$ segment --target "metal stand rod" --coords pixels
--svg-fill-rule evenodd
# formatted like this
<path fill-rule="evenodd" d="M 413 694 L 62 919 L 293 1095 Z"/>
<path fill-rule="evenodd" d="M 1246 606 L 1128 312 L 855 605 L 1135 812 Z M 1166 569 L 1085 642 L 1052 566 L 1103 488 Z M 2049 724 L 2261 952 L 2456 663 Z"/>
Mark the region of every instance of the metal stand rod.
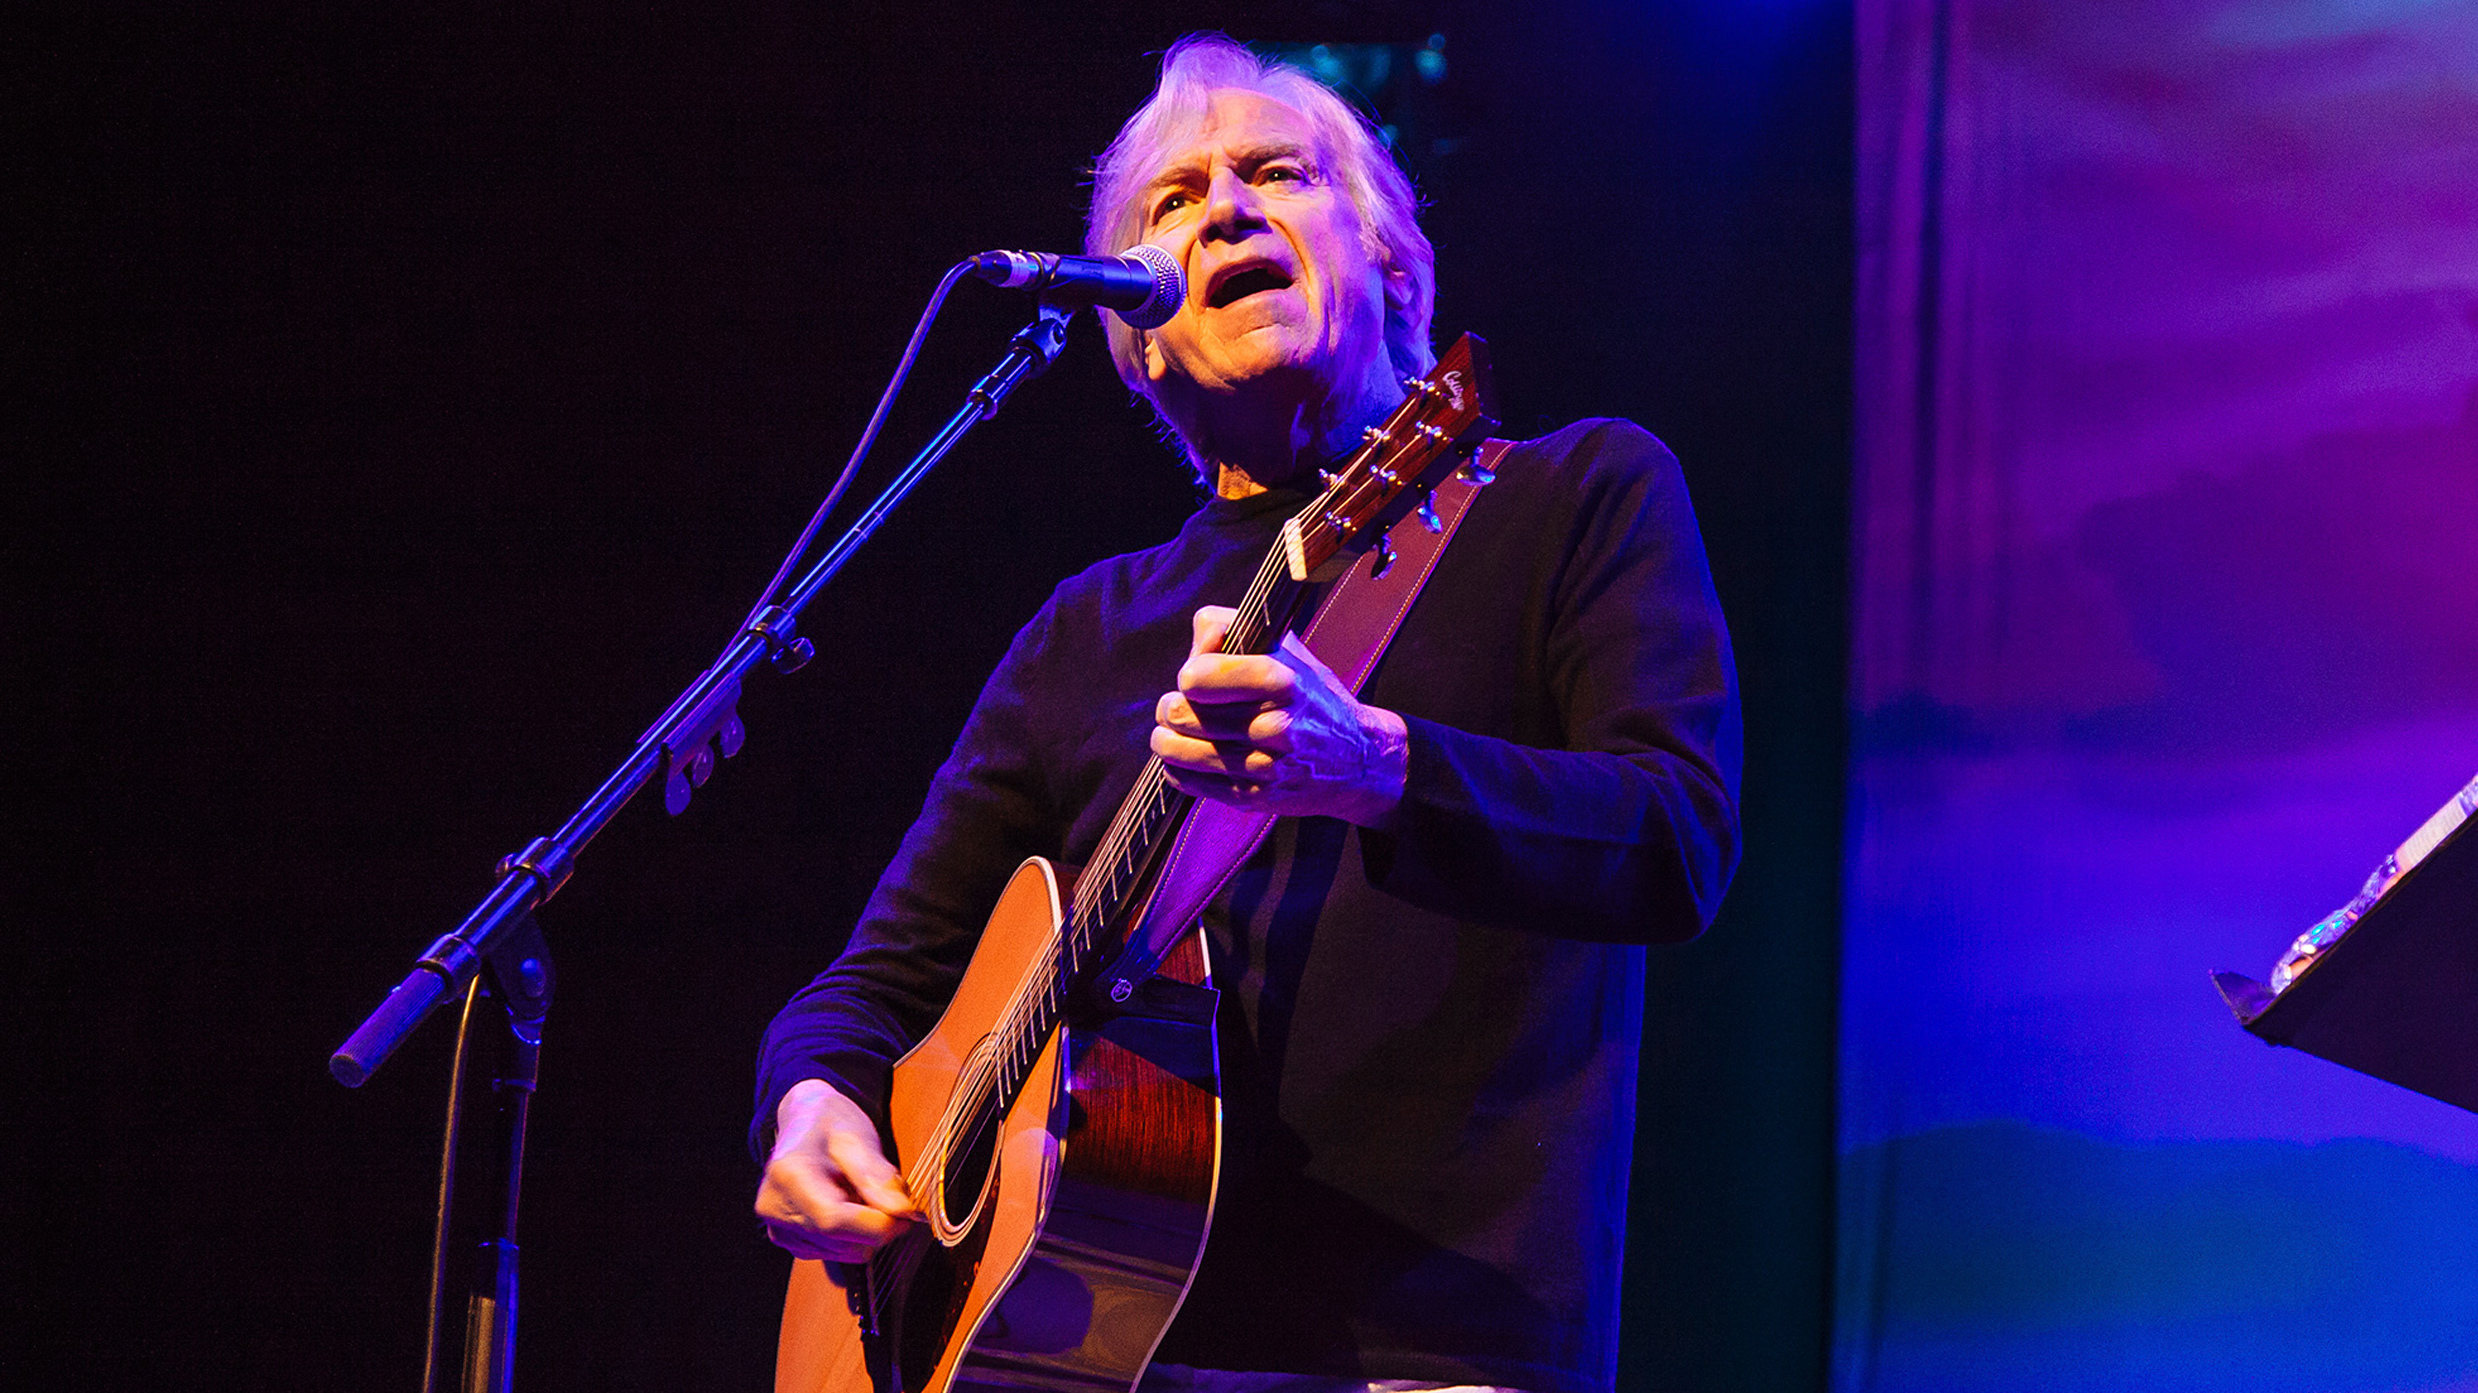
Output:
<path fill-rule="evenodd" d="M 527 916 L 467 988 L 451 1072 L 432 1255 L 432 1276 L 423 1393 L 443 1393 L 451 1384 L 462 1393 L 505 1393 L 511 1384 L 517 1309 L 517 1235 L 529 1106 L 538 1081 L 541 1036 L 553 982 L 546 946 L 537 925 Z M 462 1359 L 451 1363 L 450 1337 L 462 1329 Z M 476 1107 L 487 1100 L 487 1126 L 477 1130 Z M 480 1181 L 468 1191 L 461 1183 L 467 1176 Z M 495 998 L 505 1012 L 489 1009 Z"/>
<path fill-rule="evenodd" d="M 1064 346 L 1068 309 L 1044 303 L 1033 322 L 1013 336 L 999 364 L 969 391 L 964 404 L 785 598 L 756 612 L 712 667 L 703 672 L 638 740 L 629 755 L 556 831 L 500 862 L 498 883 L 454 931 L 437 939 L 329 1061 L 333 1076 L 350 1088 L 365 1082 L 439 1004 L 460 993 L 465 1002 L 451 1074 L 438 1195 L 423 1393 L 444 1393 L 457 1292 L 464 1293 L 464 1357 L 455 1367 L 460 1393 L 508 1393 L 512 1380 L 518 1293 L 517 1227 L 529 1106 L 538 1081 L 540 1041 L 552 992 L 551 958 L 532 912 L 565 884 L 583 847 L 660 771 L 667 811 L 678 816 L 719 759 L 735 755 L 745 736 L 736 711 L 742 680 L 762 656 L 787 675 L 807 663 L 815 647 L 795 633 L 797 617 L 894 509 L 972 427 L 994 415 L 1018 385 L 1048 369 Z M 477 1193 L 497 1198 L 496 1216 L 485 1224 L 460 1200 L 459 1173 L 472 1138 L 471 1089 L 486 1075 L 492 1091 L 489 1185 Z M 506 1006 L 505 1031 L 481 1025 L 489 1063 L 477 1063 L 475 1031 L 483 1000 L 494 995 Z"/>
<path fill-rule="evenodd" d="M 455 1193 L 458 1156 L 464 1140 L 464 1101 L 467 1073 L 471 1062 L 472 1026 L 484 992 L 479 978 L 469 984 L 458 1028 L 449 1081 L 431 1261 L 430 1302 L 422 1386 L 424 1393 L 438 1393 L 445 1360 L 444 1335 L 459 1236 L 453 1232 L 453 1216 L 458 1212 Z"/>
<path fill-rule="evenodd" d="M 744 734 L 735 710 L 743 677 L 765 656 L 784 672 L 798 669 L 815 650 L 795 633 L 796 617 L 928 472 L 978 423 L 993 415 L 1017 386 L 1047 368 L 1064 345 L 1066 311 L 1045 304 L 1036 320 L 1014 336 L 1002 361 L 968 393 L 963 406 L 780 604 L 765 608 L 642 736 L 627 757 L 557 831 L 500 862 L 500 881 L 456 929 L 429 945 L 412 970 L 330 1059 L 331 1072 L 348 1087 L 357 1087 L 382 1065 L 429 1013 L 463 987 L 509 925 L 550 899 L 566 881 L 585 845 L 662 769 L 667 810 L 677 816 L 720 757 L 736 754 Z"/>

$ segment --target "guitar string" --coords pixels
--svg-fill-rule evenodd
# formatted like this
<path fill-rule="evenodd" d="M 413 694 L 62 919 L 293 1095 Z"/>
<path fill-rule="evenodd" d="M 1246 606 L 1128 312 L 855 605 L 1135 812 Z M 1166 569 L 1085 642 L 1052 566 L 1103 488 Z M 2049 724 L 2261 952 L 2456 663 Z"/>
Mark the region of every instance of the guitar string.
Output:
<path fill-rule="evenodd" d="M 1138 832 L 1172 809 L 1165 793 L 1166 774 L 1157 756 L 1149 760 L 1124 808 L 1131 815 L 1115 819 L 1096 860 L 1113 868 L 1103 877 L 1100 898 L 1080 894 L 1064 941 L 1054 935 L 1043 954 L 1044 971 L 1033 978 L 1045 984 L 1042 1001 L 1035 1006 L 1029 981 L 1012 997 L 993 1034 L 1001 1040 L 999 1077 L 985 1069 L 975 1070 L 961 1108 L 950 1109 L 945 1123 L 905 1177 L 915 1192 L 927 1188 L 955 1152 L 956 1123 L 970 1120 L 963 1147 L 968 1155 L 995 1119 L 988 1105 L 1030 1069 L 1034 1034 L 1047 1038 L 1046 1018 L 1054 1014 L 1057 986 L 1073 975 L 1074 959 L 1091 948 L 1093 930 L 1122 910 L 1123 878 L 1132 886 L 1130 847 Z M 1325 523 L 1338 502 L 1348 513 L 1363 506 L 1359 494 L 1371 484 L 1382 493 L 1390 487 L 1379 472 L 1360 468 L 1380 444 L 1395 445 L 1388 431 L 1362 448 L 1305 514 Z M 1271 618 L 1265 611 L 1276 586 L 1288 575 L 1279 553 L 1268 555 L 1232 623 L 1243 644 L 1255 642 Z M 1413 447 L 1405 440 L 1385 463 L 1395 466 Z"/>
<path fill-rule="evenodd" d="M 1097 878 L 1101 889 L 1096 895 L 1094 878 L 1082 881 L 1064 934 L 1054 934 L 1042 955 L 1041 971 L 1030 975 L 1017 991 L 992 1032 L 1001 1042 L 996 1054 L 1009 1078 L 996 1078 L 986 1071 L 976 1071 L 967 1107 L 949 1111 L 951 1121 L 970 1125 L 963 1147 L 967 1154 L 977 1145 L 990 1115 L 983 1110 L 991 1094 L 1009 1092 L 1035 1056 L 1036 1036 L 1045 1041 L 1065 986 L 1095 946 L 1095 929 L 1115 916 L 1139 856 L 1133 853 L 1135 838 L 1169 808 L 1166 776 L 1157 757 L 1150 760 L 1123 807 L 1127 815 L 1116 819 L 1095 860 L 1110 868 Z M 921 1181 L 935 1172 L 925 1163 L 954 1155 L 957 1127 L 941 1127 L 934 1146 L 924 1151 Z M 1262 607 L 1271 567 L 1252 588 L 1245 605 L 1252 611 Z"/>
<path fill-rule="evenodd" d="M 1137 830 L 1169 810 L 1166 804 L 1158 805 L 1166 775 L 1157 756 L 1149 761 L 1124 808 L 1135 815 L 1115 820 L 1104 844 L 1110 854 L 1099 859 L 1113 866 L 1098 902 L 1079 895 L 1065 935 L 1053 932 L 1042 956 L 1048 970 L 1038 977 L 1045 985 L 1041 1009 L 1034 1009 L 1029 979 L 1011 998 L 998 1026 L 1008 1070 L 1019 1075 L 1029 1069 L 1028 1047 L 1032 1020 L 1055 1013 L 1058 990 L 1079 949 L 1089 952 L 1091 930 L 1113 916 L 1125 856 Z M 956 1119 L 973 1118 L 966 1154 L 996 1118 L 987 1106 L 1002 1089 L 988 1068 L 974 1070 L 963 1108 L 950 1109 L 934 1140 L 905 1175 L 908 1187 L 916 1194 L 927 1188 L 951 1156 Z M 921 1251 L 916 1243 L 870 1255 L 867 1301 L 873 1328 L 891 1296 L 908 1278 L 908 1272 L 886 1272 L 887 1267 L 916 1268 Z M 1247 643 L 1256 637 L 1246 631 L 1264 626 L 1269 618 L 1263 610 L 1286 570 L 1275 567 L 1277 557 L 1269 554 L 1232 624 Z M 1359 495 L 1363 486 L 1375 483 L 1381 492 L 1390 487 L 1377 472 L 1355 473 L 1362 460 L 1355 458 L 1309 511 L 1321 522 L 1331 517 L 1336 493 L 1349 483 L 1346 512 L 1362 507 Z M 1412 448 L 1408 442 L 1386 465 L 1393 466 Z"/>
<path fill-rule="evenodd" d="M 1084 888 L 1092 882 L 1080 880 L 1065 934 L 1053 932 L 1040 957 L 1043 970 L 1026 979 L 1012 995 L 992 1033 L 1002 1040 L 997 1054 L 1018 1085 L 1031 1065 L 1032 1021 L 1053 1014 L 1076 958 L 1092 950 L 1094 929 L 1124 907 L 1113 902 L 1124 893 L 1120 878 L 1133 879 L 1128 854 L 1139 831 L 1166 811 L 1167 776 L 1157 755 L 1151 758 L 1096 854 L 1096 864 L 1106 865 L 1103 898 L 1096 902 Z M 970 1155 L 997 1117 L 992 1104 L 1001 1089 L 992 1069 L 974 1069 L 961 1107 L 951 1107 L 904 1177 L 909 1193 L 941 1195 L 944 1187 L 934 1184 L 956 1151 L 960 1131 L 963 1154 Z M 873 1326 L 902 1279 L 888 1270 L 895 1249 L 881 1249 L 866 1260 L 870 1281 L 867 1302 Z M 1242 602 L 1241 615 L 1261 627 L 1263 608 L 1285 571 L 1278 553 L 1269 555 Z M 1047 1022 L 1039 1032 L 1046 1044 Z"/>
<path fill-rule="evenodd" d="M 930 1142 L 903 1175 L 910 1193 L 923 1193 L 953 1155 L 957 1124 L 970 1119 L 964 1152 L 968 1155 L 997 1117 L 990 1105 L 999 1093 L 1013 1092 L 1029 1069 L 1032 1021 L 1057 1015 L 1078 958 L 1092 950 L 1096 929 L 1125 911 L 1121 900 L 1137 876 L 1125 861 L 1139 831 L 1174 810 L 1175 801 L 1164 798 L 1168 777 L 1159 756 L 1152 756 L 1096 852 L 1096 862 L 1112 866 L 1099 900 L 1088 899 L 1080 880 L 1064 933 L 1052 932 L 1041 955 L 1043 971 L 1022 982 L 991 1032 L 1003 1042 L 991 1058 L 1004 1061 L 1003 1070 L 974 1069 L 963 1107 L 949 1109 Z M 1301 513 L 1324 525 L 1338 504 L 1346 515 L 1363 507 L 1360 491 L 1373 483 L 1381 494 L 1401 487 L 1398 475 L 1391 484 L 1380 471 L 1393 469 L 1416 448 L 1413 441 L 1392 439 L 1399 422 L 1391 419 L 1332 478 L 1315 503 Z M 1290 576 L 1283 550 L 1269 553 L 1225 634 L 1239 632 L 1242 644 L 1262 642 L 1270 627 L 1267 609 L 1276 587 Z M 872 1326 L 908 1273 L 889 1274 L 884 1268 L 917 1266 L 919 1245 L 905 1244 L 879 1250 L 865 1260 L 870 1283 L 867 1299 Z M 1420 399 L 1434 394 L 1434 388 L 1423 381 L 1396 416 L 1414 415 Z M 1362 468 L 1382 445 L 1389 457 L 1379 468 Z M 1001 1088 L 998 1071 L 1015 1075 L 1011 1086 Z M 1045 1046 L 1053 1018 L 1038 1031 Z M 1042 983 L 1036 1008 L 1034 980 Z"/>
<path fill-rule="evenodd" d="M 1433 384 L 1424 381 L 1412 383 L 1413 392 L 1372 439 L 1355 452 L 1316 501 L 1298 516 L 1312 517 L 1321 523 L 1333 516 L 1338 503 L 1347 514 L 1362 508 L 1359 496 L 1363 488 L 1374 484 L 1380 493 L 1399 486 L 1399 473 L 1391 486 L 1378 471 L 1398 469 L 1403 457 L 1417 450 L 1420 437 L 1412 430 L 1412 419 L 1425 410 L 1424 402 L 1436 395 Z M 1273 586 L 1287 575 L 1287 567 L 1278 565 L 1281 553 L 1269 554 L 1232 624 L 1232 630 L 1256 637 L 1250 630 L 1262 627 L 1265 617 L 1261 609 Z M 1096 862 L 1110 863 L 1135 824 L 1124 817 L 1115 820 L 1096 855 Z M 1136 791 L 1150 794 L 1161 772 L 1155 759 L 1141 777 Z M 1368 457 L 1382 448 L 1390 455 L 1381 466 L 1367 468 Z"/>

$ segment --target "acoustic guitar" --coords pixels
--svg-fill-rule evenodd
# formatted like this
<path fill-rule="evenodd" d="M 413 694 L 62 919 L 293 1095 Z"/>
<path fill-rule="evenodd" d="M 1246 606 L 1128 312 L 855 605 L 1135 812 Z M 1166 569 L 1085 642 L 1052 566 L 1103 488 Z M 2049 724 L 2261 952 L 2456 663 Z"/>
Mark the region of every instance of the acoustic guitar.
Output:
<path fill-rule="evenodd" d="M 1044 1393 L 1126 1393 L 1137 1381 L 1183 1300 L 1203 1249 L 1216 1191 L 1220 1122 L 1215 1009 L 1196 909 L 1245 854 L 1270 817 L 1241 814 L 1216 822 L 1169 783 L 1157 758 L 1148 762 L 1082 875 L 1035 857 L 1018 868 L 995 906 L 951 1003 L 931 1032 L 893 1067 L 888 1149 L 926 1218 L 860 1264 L 794 1263 L 778 1354 L 777 1393 L 948 1393 L 1000 1389 Z M 1335 472 L 1315 503 L 1287 522 L 1225 634 L 1224 652 L 1269 653 L 1312 610 L 1328 584 L 1373 550 L 1372 570 L 1391 561 L 1387 532 L 1417 507 L 1435 527 L 1428 495 L 1467 458 L 1491 421 L 1486 345 L 1466 334 Z M 1162 889 L 1168 849 L 1180 840 L 1211 843 L 1211 850 L 1180 852 L 1180 893 Z"/>

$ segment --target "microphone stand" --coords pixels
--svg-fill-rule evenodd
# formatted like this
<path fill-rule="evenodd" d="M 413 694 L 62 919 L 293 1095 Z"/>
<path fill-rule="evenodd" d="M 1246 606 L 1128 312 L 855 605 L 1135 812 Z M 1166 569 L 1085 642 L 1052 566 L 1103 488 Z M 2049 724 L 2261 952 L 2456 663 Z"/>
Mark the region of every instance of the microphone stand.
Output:
<path fill-rule="evenodd" d="M 795 635 L 798 616 L 894 509 L 972 427 L 994 415 L 1017 386 L 1047 370 L 1064 346 L 1070 307 L 1044 300 L 1034 320 L 1013 336 L 1000 362 L 967 393 L 965 402 L 851 527 L 781 601 L 755 612 L 715 663 L 696 678 L 638 740 L 630 754 L 557 830 L 498 862 L 498 883 L 455 930 L 437 939 L 329 1061 L 331 1073 L 347 1087 L 360 1087 L 437 1007 L 458 993 L 466 1000 L 451 1076 L 434 1247 L 430 1351 L 425 1360 L 424 1393 L 441 1393 L 454 1251 L 481 1229 L 456 1211 L 459 1154 L 473 1146 L 466 1096 L 476 1075 L 492 1074 L 494 1183 L 482 1192 L 500 1197 L 499 1216 L 471 1269 L 458 1388 L 464 1393 L 504 1393 L 510 1386 L 517 1301 L 515 1232 L 526 1120 L 552 986 L 548 948 L 531 914 L 566 883 L 584 846 L 659 773 L 666 811 L 677 817 L 720 759 L 736 755 L 746 734 L 736 711 L 743 680 L 762 658 L 782 674 L 794 673 L 815 655 L 812 641 Z M 505 1005 L 505 1034 L 482 1025 L 497 1061 L 477 1067 L 468 1056 L 486 995 Z"/>

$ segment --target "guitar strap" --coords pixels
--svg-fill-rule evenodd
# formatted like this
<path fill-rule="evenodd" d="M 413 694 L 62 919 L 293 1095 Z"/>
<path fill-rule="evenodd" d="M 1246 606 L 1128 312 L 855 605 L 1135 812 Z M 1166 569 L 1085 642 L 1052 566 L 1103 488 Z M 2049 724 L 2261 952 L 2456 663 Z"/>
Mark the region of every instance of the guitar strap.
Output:
<path fill-rule="evenodd" d="M 1431 496 L 1439 526 L 1435 531 L 1406 519 L 1388 534 L 1396 557 L 1380 576 L 1358 560 L 1329 589 L 1301 640 L 1355 696 L 1368 678 L 1447 547 L 1481 486 L 1457 472 L 1437 486 Z M 1276 815 L 1238 809 L 1199 798 L 1171 844 L 1154 889 L 1129 937 L 1127 950 L 1104 978 L 1111 1000 L 1125 1003 L 1269 833 Z M 1471 473 L 1484 480 L 1515 442 L 1490 438 L 1478 449 Z"/>

